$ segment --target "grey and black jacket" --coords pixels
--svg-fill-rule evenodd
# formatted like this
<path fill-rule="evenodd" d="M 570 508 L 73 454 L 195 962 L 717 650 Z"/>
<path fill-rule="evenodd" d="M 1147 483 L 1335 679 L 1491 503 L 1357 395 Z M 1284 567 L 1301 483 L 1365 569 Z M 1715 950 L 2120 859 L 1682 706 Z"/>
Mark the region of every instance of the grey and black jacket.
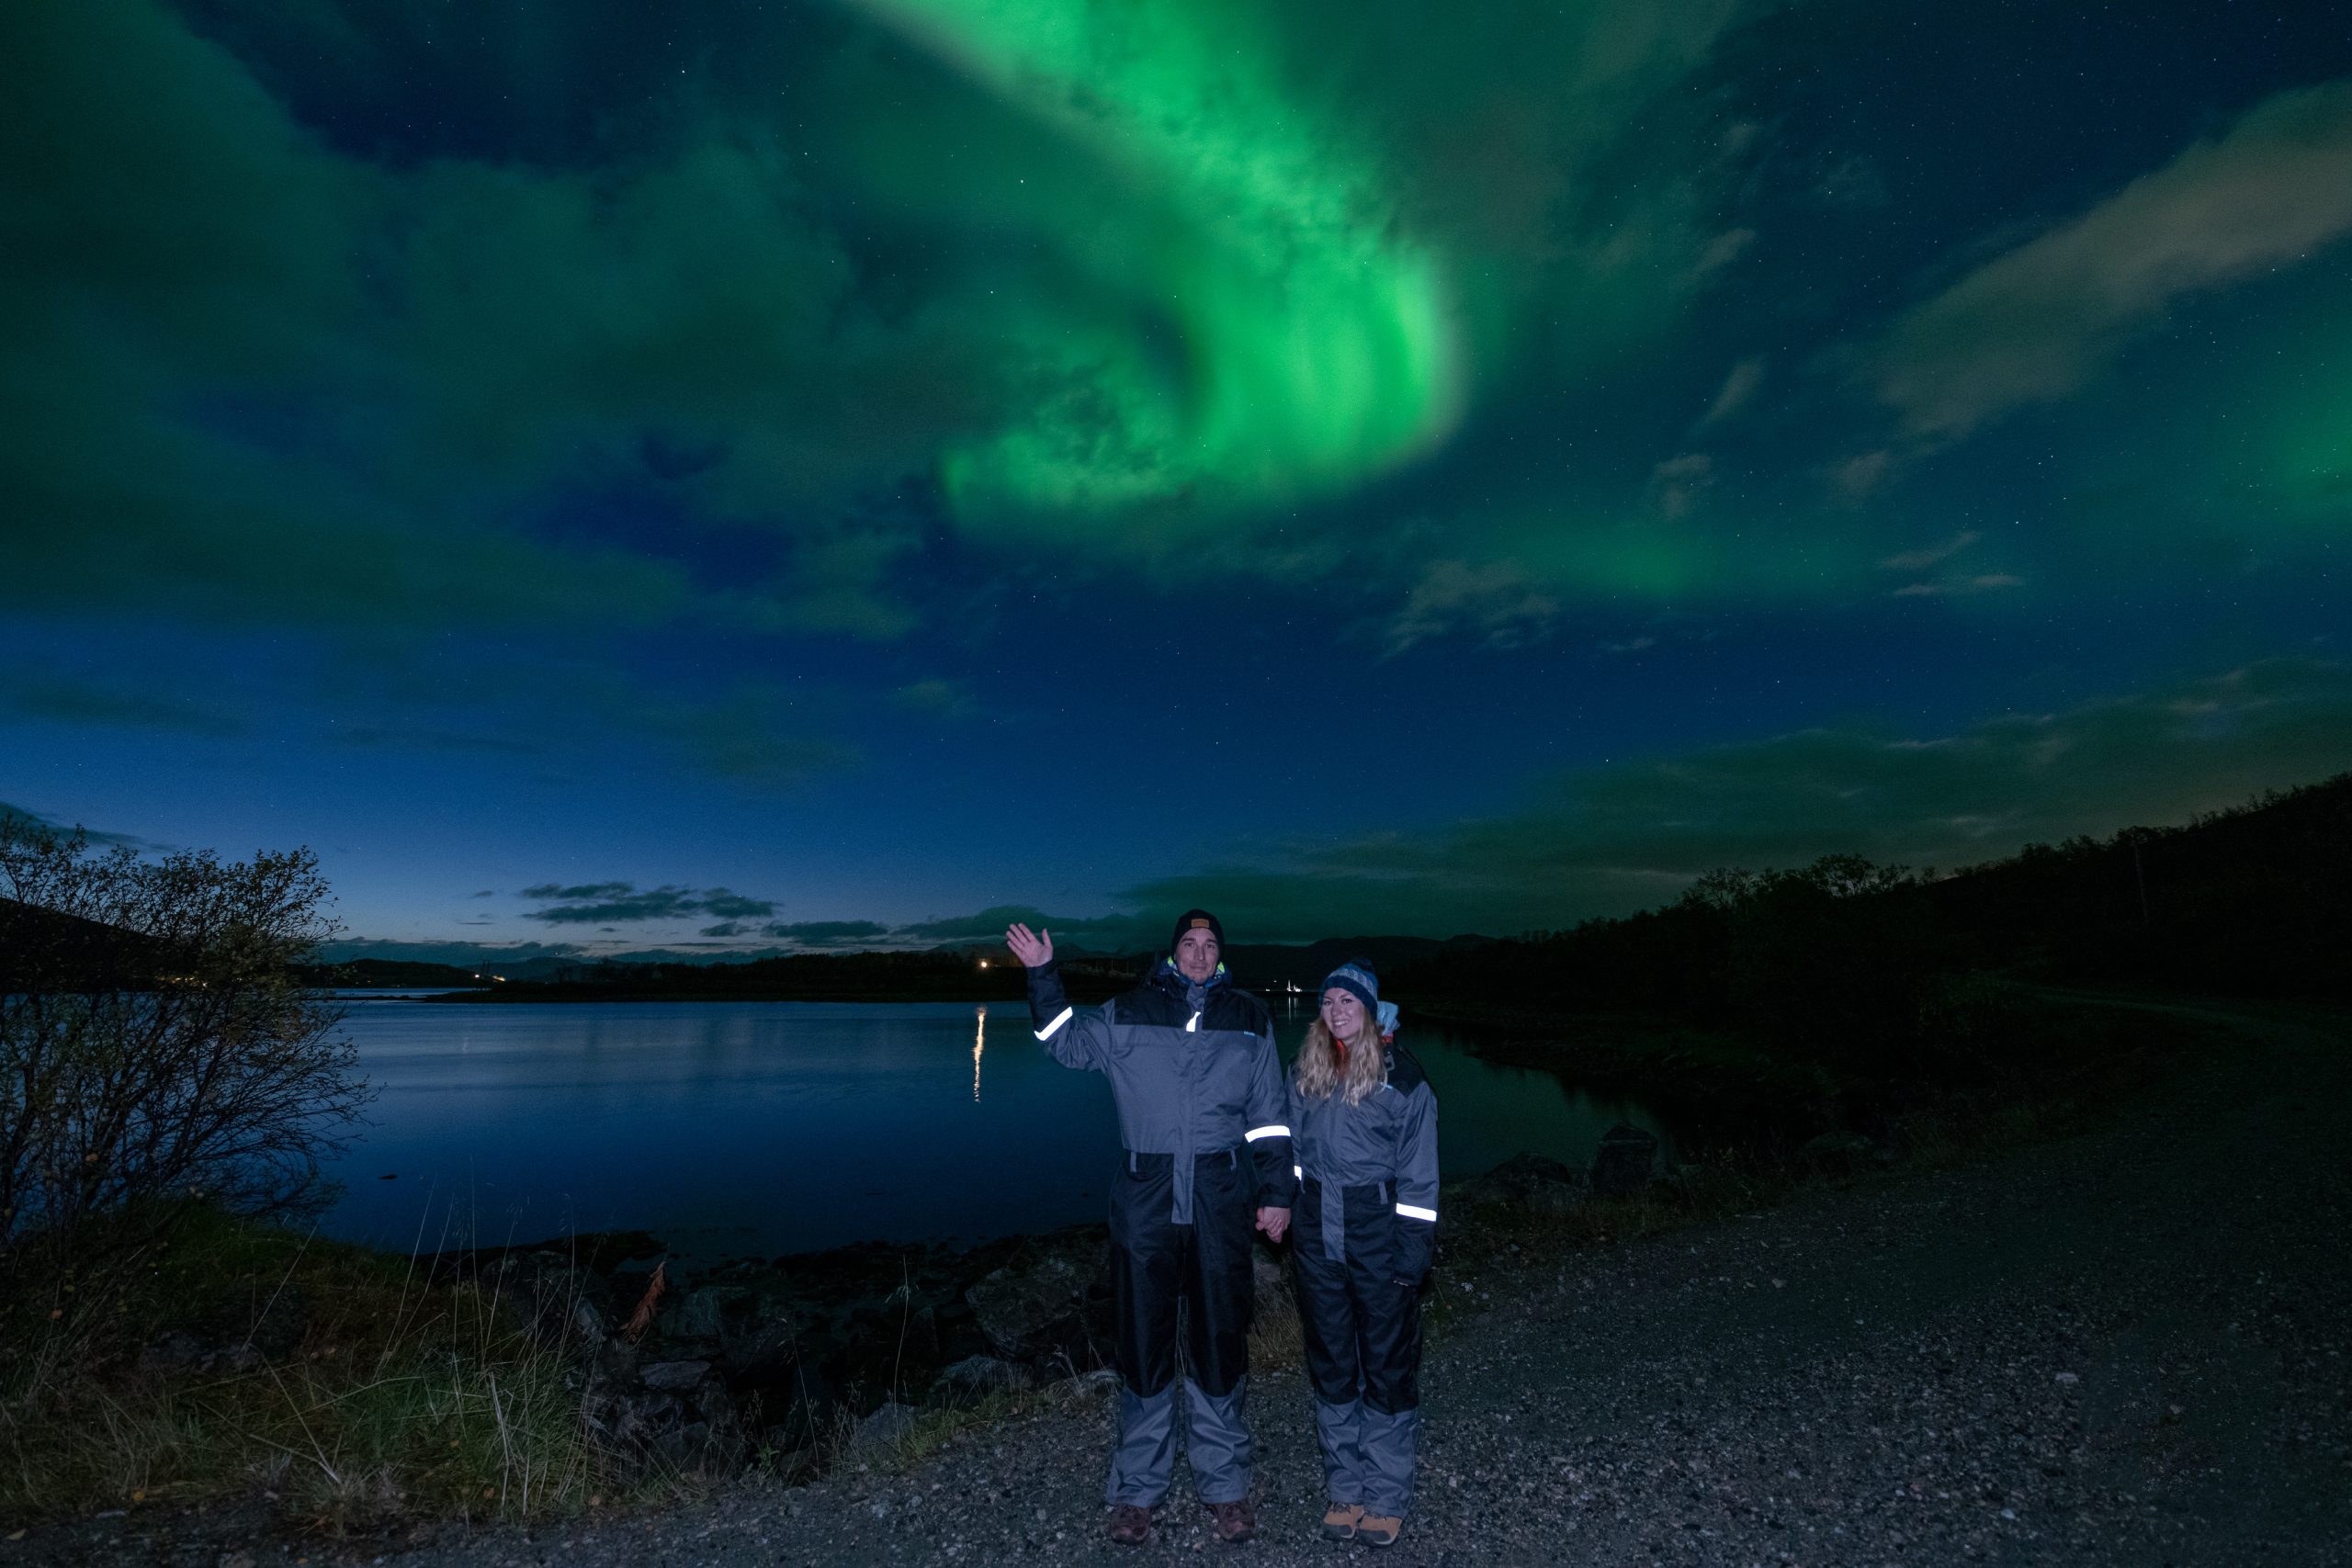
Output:
<path fill-rule="evenodd" d="M 1053 1058 L 1069 1067 L 1103 1072 L 1111 1082 L 1125 1149 L 1133 1154 L 1170 1156 L 1174 1170 L 1171 1224 L 1191 1224 L 1195 1157 L 1247 1149 L 1258 1175 L 1258 1205 L 1287 1208 L 1293 1200 L 1294 1163 L 1283 1076 L 1268 1009 L 1259 998 L 1224 984 L 1209 987 L 1196 1013 L 1183 979 L 1163 964 L 1137 987 L 1093 1010 L 1070 1007 L 1055 963 L 1027 971 L 1034 1030 Z"/>
<path fill-rule="evenodd" d="M 1417 1284 L 1431 1263 L 1439 1199 L 1437 1100 L 1419 1064 L 1407 1050 L 1391 1045 L 1386 1049 L 1386 1081 L 1353 1106 L 1340 1094 L 1309 1097 L 1289 1084 L 1286 1114 L 1295 1134 L 1295 1175 L 1318 1186 L 1320 1236 L 1299 1238 L 1302 1245 L 1318 1246 L 1335 1262 L 1344 1256 L 1350 1208 L 1365 1201 L 1382 1202 L 1394 1214 L 1400 1280 Z"/>

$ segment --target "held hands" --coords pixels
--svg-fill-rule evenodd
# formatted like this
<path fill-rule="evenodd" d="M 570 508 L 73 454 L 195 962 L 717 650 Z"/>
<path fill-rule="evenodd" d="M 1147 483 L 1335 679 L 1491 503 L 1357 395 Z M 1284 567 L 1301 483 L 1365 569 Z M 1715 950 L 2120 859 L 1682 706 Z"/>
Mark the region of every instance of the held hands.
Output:
<path fill-rule="evenodd" d="M 1290 1209 L 1276 1207 L 1261 1207 L 1257 1210 L 1256 1228 L 1265 1233 L 1272 1243 L 1279 1245 L 1283 1241 L 1290 1221 Z"/>
<path fill-rule="evenodd" d="M 1038 968 L 1053 960 L 1053 947 L 1048 931 L 1042 930 L 1033 933 L 1025 924 L 1016 923 L 1008 928 L 1005 943 L 1026 968 Z"/>

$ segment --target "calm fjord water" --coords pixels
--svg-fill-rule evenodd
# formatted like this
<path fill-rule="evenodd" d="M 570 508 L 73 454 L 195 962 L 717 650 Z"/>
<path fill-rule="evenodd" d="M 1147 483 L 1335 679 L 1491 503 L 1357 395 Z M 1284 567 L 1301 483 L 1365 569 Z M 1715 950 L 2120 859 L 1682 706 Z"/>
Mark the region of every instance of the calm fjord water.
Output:
<path fill-rule="evenodd" d="M 691 1003 L 437 1004 L 405 998 L 352 1000 L 347 1026 L 378 1097 L 361 1136 L 332 1171 L 347 1188 L 323 1225 L 331 1235 L 397 1249 L 529 1240 L 576 1231 L 650 1229 L 677 1252 L 706 1258 L 807 1251 L 863 1240 L 978 1239 L 1101 1219 L 1118 1143 L 1105 1080 L 1054 1064 L 1033 1039 L 1024 1006 L 997 1002 L 980 1021 L 973 1004 Z M 1585 1164 L 1614 1121 L 1657 1125 L 1638 1106 L 1574 1095 L 1553 1076 L 1486 1064 L 1443 1030 L 1415 1026 L 1408 1015 L 1405 1036 L 1440 1092 L 1442 1157 L 1448 1180 L 1477 1173 L 1522 1149 Z M 1312 1011 L 1277 1010 L 1283 1055 L 1295 1052 Z"/>

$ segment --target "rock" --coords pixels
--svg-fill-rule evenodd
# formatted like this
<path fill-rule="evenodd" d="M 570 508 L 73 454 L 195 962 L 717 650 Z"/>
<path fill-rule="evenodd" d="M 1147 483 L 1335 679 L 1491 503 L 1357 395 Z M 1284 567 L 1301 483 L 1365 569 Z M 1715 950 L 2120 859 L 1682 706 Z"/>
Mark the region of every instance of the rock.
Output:
<path fill-rule="evenodd" d="M 1295 1313 L 1295 1304 L 1288 1272 L 1262 1248 L 1252 1248 L 1254 1314 L 1260 1321 L 1272 1321 Z"/>
<path fill-rule="evenodd" d="M 641 1380 L 648 1388 L 664 1391 L 686 1391 L 697 1387 L 709 1374 L 710 1363 L 700 1360 L 682 1360 L 658 1363 L 644 1369 Z"/>
<path fill-rule="evenodd" d="M 993 1393 L 1016 1391 L 1028 1386 L 1033 1379 L 1026 1366 L 983 1355 L 970 1357 L 944 1368 L 933 1382 L 932 1396 L 945 1403 L 967 1404 Z"/>
<path fill-rule="evenodd" d="M 149 1373 L 180 1371 L 198 1369 L 216 1354 L 194 1335 L 176 1331 L 166 1334 L 142 1349 L 138 1361 L 140 1371 Z"/>
<path fill-rule="evenodd" d="M 708 1286 L 687 1292 L 673 1318 L 664 1325 L 665 1332 L 678 1337 L 714 1340 L 725 1339 L 732 1321 L 748 1321 L 757 1309 L 750 1291 L 736 1286 Z"/>
<path fill-rule="evenodd" d="M 582 1423 L 625 1462 L 656 1460 L 670 1467 L 716 1478 L 738 1467 L 745 1449 L 737 1406 L 722 1381 L 711 1375 L 707 1362 L 668 1362 L 648 1369 L 648 1380 L 636 1387 L 593 1381 L 582 1398 Z"/>
<path fill-rule="evenodd" d="M 966 1297 L 989 1344 L 999 1356 L 1017 1360 L 1044 1352 L 1083 1314 L 1090 1273 L 1069 1255 L 1057 1252 L 1007 1265 L 991 1272 L 969 1287 Z"/>
<path fill-rule="evenodd" d="M 888 1402 L 856 1424 L 849 1447 L 854 1450 L 896 1443 L 907 1436 L 920 1419 L 921 1413 L 913 1406 L 895 1402 Z"/>
<path fill-rule="evenodd" d="M 1801 1162 L 1816 1169 L 1827 1171 L 1849 1170 L 1871 1158 L 1878 1150 L 1872 1139 L 1860 1133 L 1839 1130 L 1822 1134 L 1807 1141 L 1798 1151 Z"/>
<path fill-rule="evenodd" d="M 1587 1197 L 1589 1176 L 1556 1160 L 1523 1151 L 1481 1176 L 1461 1184 L 1456 1195 L 1470 1201 L 1498 1204 L 1540 1213 L 1564 1213 L 1581 1205 Z"/>
<path fill-rule="evenodd" d="M 1659 1146 L 1657 1135 L 1625 1122 L 1619 1122 L 1605 1134 L 1592 1167 L 1591 1184 L 1595 1192 L 1620 1197 L 1636 1194 L 1648 1185 L 1656 1174 Z"/>

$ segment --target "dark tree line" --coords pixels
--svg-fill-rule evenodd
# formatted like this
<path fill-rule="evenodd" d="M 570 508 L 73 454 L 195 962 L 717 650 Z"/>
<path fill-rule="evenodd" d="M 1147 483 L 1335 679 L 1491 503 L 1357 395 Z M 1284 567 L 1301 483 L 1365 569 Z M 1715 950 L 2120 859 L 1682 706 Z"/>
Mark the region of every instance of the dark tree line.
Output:
<path fill-rule="evenodd" d="M 2352 1000 L 2352 774 L 2167 829 L 2130 829 L 2105 840 L 2078 839 L 1942 876 L 1835 855 L 1796 870 L 1715 871 L 1659 909 L 1474 947 L 1446 947 L 1394 976 L 1396 991 L 1440 1010 L 1636 1015 L 1738 1033 L 1853 1075 L 1883 1077 L 1939 1067 L 1938 1055 L 1984 1054 L 2003 1025 L 1986 975 L 2064 984 L 2152 987 L 2266 997 Z"/>

